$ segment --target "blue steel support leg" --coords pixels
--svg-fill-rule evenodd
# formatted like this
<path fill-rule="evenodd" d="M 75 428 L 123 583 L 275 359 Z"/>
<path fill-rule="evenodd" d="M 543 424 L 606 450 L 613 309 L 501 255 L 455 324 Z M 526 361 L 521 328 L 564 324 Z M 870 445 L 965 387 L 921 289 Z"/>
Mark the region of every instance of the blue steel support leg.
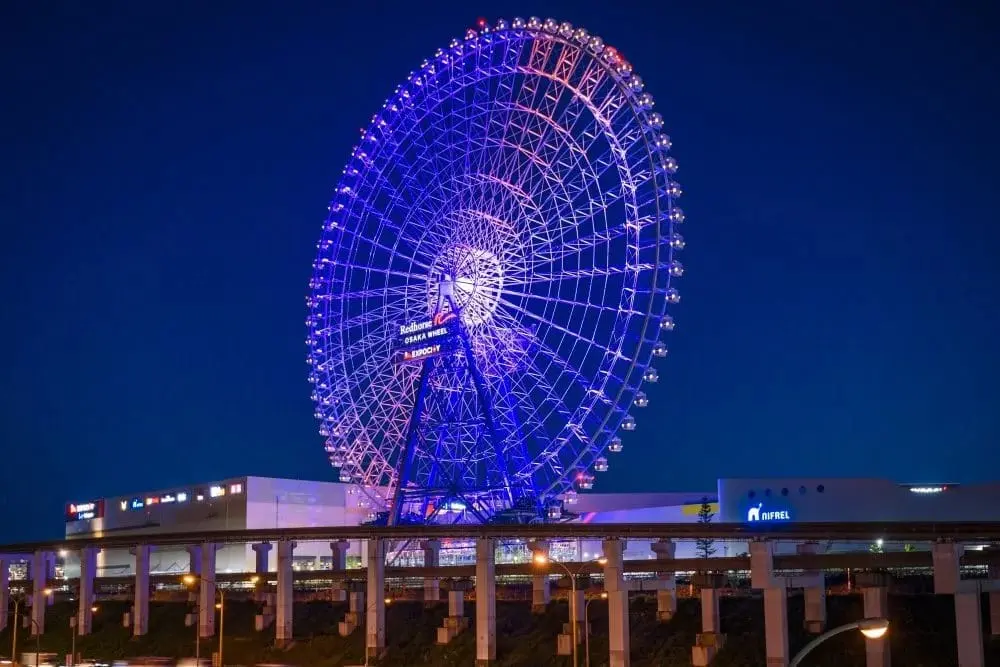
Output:
<path fill-rule="evenodd" d="M 397 482 L 387 523 L 391 526 L 396 525 L 401 518 L 404 496 L 404 487 L 409 482 L 416 450 L 416 443 L 425 400 L 425 396 L 431 365 L 431 359 L 423 360 L 414 406 L 408 426 L 406 442 L 397 477 Z"/>
<path fill-rule="evenodd" d="M 459 336 L 462 342 L 467 364 L 473 379 L 479 401 L 485 417 L 498 467 L 503 479 L 503 483 L 509 503 L 520 496 L 517 490 L 512 488 L 509 477 L 509 473 L 506 459 L 501 449 L 496 423 L 494 418 L 492 402 L 485 385 L 485 381 L 476 364 L 468 337 L 464 327 L 460 325 Z M 459 312 L 449 296 L 449 302 L 454 312 Z"/>

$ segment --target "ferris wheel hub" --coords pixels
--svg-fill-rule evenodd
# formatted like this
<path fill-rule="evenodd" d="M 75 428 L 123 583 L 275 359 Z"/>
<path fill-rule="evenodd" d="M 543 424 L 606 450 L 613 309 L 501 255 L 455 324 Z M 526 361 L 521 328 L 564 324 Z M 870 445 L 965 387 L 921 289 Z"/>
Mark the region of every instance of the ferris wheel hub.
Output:
<path fill-rule="evenodd" d="M 434 312 L 451 309 L 451 303 L 459 312 L 463 323 L 468 327 L 476 327 L 490 321 L 498 308 L 504 281 L 504 272 L 499 258 L 492 252 L 464 244 L 456 244 L 447 247 L 438 257 L 433 266 L 428 293 L 430 309 Z"/>

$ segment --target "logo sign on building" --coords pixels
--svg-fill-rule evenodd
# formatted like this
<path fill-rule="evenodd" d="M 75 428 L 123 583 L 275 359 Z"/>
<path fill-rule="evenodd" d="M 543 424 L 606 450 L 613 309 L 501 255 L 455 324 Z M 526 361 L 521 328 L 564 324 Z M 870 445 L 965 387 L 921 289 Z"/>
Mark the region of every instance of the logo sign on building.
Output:
<path fill-rule="evenodd" d="M 759 503 L 755 506 L 751 506 L 747 512 L 747 522 L 766 522 L 791 521 L 791 515 L 789 510 L 771 510 L 765 509 L 763 503 Z"/>
<path fill-rule="evenodd" d="M 84 503 L 71 503 L 67 505 L 66 518 L 66 522 L 90 520 L 104 517 L 104 500 L 98 500 Z"/>
<path fill-rule="evenodd" d="M 459 320 L 455 313 L 449 312 L 439 312 L 430 319 L 400 325 L 395 343 L 395 357 L 397 362 L 417 362 L 452 350 L 457 339 L 459 331 Z"/>

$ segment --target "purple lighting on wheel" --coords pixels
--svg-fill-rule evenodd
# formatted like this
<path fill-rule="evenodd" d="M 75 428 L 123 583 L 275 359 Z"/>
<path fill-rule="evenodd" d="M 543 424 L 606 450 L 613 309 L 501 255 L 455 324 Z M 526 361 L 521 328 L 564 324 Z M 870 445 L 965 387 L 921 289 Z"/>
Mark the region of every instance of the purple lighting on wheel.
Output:
<path fill-rule="evenodd" d="M 677 228 L 685 219 L 676 202 L 683 190 L 673 177 L 678 168 L 653 97 L 620 52 L 586 30 L 554 19 L 479 20 L 409 75 L 373 117 L 347 162 L 322 227 L 307 304 L 309 382 L 329 461 L 373 510 L 388 510 L 390 523 L 406 515 L 430 521 L 446 507 L 450 520 L 483 521 L 505 510 L 535 506 L 542 516 L 594 484 L 593 472 L 608 470 L 607 454 L 622 451 L 621 434 L 637 427 L 629 411 L 656 399 L 639 388 L 660 378 L 652 363 L 666 355 L 665 338 L 674 327 L 668 309 L 681 300 L 674 284 L 685 271 L 677 257 L 686 245 Z"/>

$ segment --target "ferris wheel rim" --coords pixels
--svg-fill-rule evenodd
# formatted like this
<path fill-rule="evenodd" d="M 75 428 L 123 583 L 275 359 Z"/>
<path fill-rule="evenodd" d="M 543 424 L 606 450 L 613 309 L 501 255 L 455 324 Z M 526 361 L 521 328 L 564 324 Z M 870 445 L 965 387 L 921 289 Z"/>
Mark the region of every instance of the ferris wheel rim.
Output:
<path fill-rule="evenodd" d="M 616 89 L 623 93 L 634 121 L 640 128 L 640 141 L 644 148 L 645 157 L 649 164 L 650 175 L 648 181 L 654 189 L 656 235 L 660 238 L 659 226 L 663 221 L 664 208 L 661 202 L 667 202 L 667 212 L 674 206 L 671 198 L 660 195 L 659 186 L 661 180 L 669 181 L 669 177 L 662 175 L 656 166 L 656 155 L 643 122 L 645 118 L 623 81 L 617 78 L 612 64 L 599 56 L 600 52 L 592 53 L 585 47 L 559 34 L 546 32 L 541 28 L 524 28 L 519 30 L 527 34 L 530 41 L 541 37 L 558 41 L 564 45 L 578 49 L 605 71 L 614 80 Z M 633 387 L 628 380 L 621 383 L 611 403 L 613 407 L 605 412 L 603 418 L 595 432 L 600 436 L 607 431 L 610 423 L 628 413 L 628 405 L 623 408 L 622 401 L 626 396 L 635 394 L 641 384 L 641 380 Z M 645 341 L 654 317 L 662 318 L 666 310 L 666 300 L 659 312 L 654 312 L 652 306 L 645 309 L 640 330 L 640 344 Z M 584 443 L 579 449 L 571 467 L 576 467 L 588 456 L 592 461 L 607 447 Z M 656 244 L 652 273 L 652 289 L 657 289 L 657 277 L 659 272 L 667 270 L 660 262 L 660 245 Z M 639 355 L 632 355 L 625 378 L 630 378 L 639 366 Z M 554 477 L 546 492 L 567 487 L 565 479 Z M 376 115 L 370 128 L 374 127 L 380 116 Z M 420 69 L 423 75 L 430 65 L 425 65 Z M 650 353 L 642 364 L 648 366 Z M 670 285 L 669 275 L 664 290 Z M 332 306 L 332 300 L 327 302 L 328 307 Z M 559 82 L 568 87 L 567 81 Z M 397 237 L 396 246 L 402 240 Z M 390 96 L 388 104 L 395 98 Z M 634 273 L 639 277 L 639 270 Z M 411 82 L 415 75 L 411 74 Z M 328 219 L 327 226 L 332 222 Z"/>

